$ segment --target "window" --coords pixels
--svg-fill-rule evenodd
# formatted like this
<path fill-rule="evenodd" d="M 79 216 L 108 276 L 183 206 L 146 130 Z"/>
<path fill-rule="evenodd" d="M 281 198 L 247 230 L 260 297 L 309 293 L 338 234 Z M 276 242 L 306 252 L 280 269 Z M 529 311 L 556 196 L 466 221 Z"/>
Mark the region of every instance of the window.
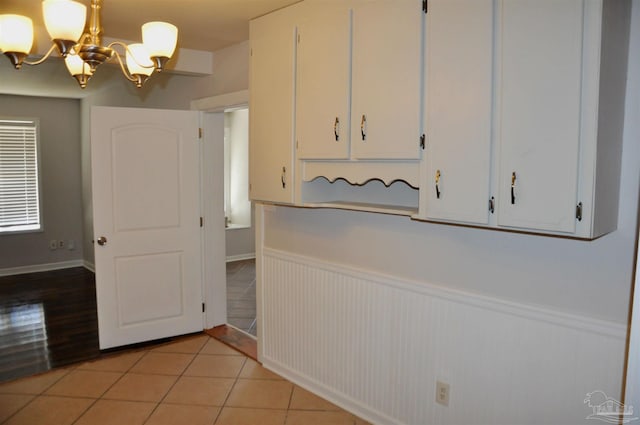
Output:
<path fill-rule="evenodd" d="M 37 230 L 41 229 L 39 192 L 38 163 L 38 145 L 37 141 L 38 129 L 36 120 L 16 120 L 0 119 L 0 233 L 7 232 Z"/>

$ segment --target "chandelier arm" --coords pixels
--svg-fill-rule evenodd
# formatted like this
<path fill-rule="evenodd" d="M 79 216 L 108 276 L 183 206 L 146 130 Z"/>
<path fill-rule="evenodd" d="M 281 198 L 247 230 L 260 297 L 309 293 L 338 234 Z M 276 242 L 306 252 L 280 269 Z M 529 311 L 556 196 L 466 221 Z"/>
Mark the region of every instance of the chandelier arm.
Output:
<path fill-rule="evenodd" d="M 155 68 L 155 65 L 144 65 L 137 61 L 137 60 L 134 54 L 132 53 L 127 44 L 124 43 L 119 41 L 114 41 L 107 46 L 107 47 L 112 49 L 117 55 L 119 53 L 112 47 L 117 45 L 121 47 L 125 50 L 125 54 L 128 52 L 131 56 L 134 61 L 137 64 L 143 68 Z"/>
<path fill-rule="evenodd" d="M 42 58 L 38 60 L 33 62 L 25 61 L 22 63 L 33 66 L 41 64 L 49 58 L 56 46 L 57 45 L 53 44 L 52 45 L 48 51 Z"/>
<path fill-rule="evenodd" d="M 120 66 L 122 72 L 127 79 L 132 82 L 136 83 L 137 79 L 131 75 L 129 73 L 127 70 L 125 65 L 119 53 L 114 49 L 113 51 L 116 58 Z M 116 42 L 109 44 L 109 46 L 116 44 Z M 121 43 L 117 42 L 119 43 L 117 44 L 123 44 Z"/>

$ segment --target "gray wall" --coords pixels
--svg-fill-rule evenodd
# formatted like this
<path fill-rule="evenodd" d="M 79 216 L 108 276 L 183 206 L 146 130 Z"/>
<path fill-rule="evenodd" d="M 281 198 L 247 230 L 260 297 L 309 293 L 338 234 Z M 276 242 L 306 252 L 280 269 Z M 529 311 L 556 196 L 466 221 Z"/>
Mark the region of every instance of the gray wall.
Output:
<path fill-rule="evenodd" d="M 64 99 L 20 96 L 0 95 L 0 116 L 9 117 L 34 117 L 40 119 L 40 138 L 42 217 L 44 228 L 43 232 L 15 234 L 0 234 L 0 269 L 78 260 L 83 260 L 83 228 L 80 155 L 80 101 L 73 99 Z M 50 250 L 49 243 L 51 239 L 75 240 L 75 250 L 62 249 Z"/>

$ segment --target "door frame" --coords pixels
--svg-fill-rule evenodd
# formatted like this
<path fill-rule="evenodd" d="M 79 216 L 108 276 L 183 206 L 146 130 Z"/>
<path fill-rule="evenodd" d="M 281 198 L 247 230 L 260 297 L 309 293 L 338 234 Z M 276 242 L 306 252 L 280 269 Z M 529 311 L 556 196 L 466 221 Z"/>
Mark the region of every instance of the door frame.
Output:
<path fill-rule="evenodd" d="M 244 90 L 193 100 L 190 105 L 191 110 L 200 111 L 200 120 L 204 133 L 203 137 L 201 161 L 201 188 L 202 210 L 204 222 L 202 245 L 203 289 L 204 302 L 207 306 L 204 315 L 204 327 L 207 329 L 227 323 L 226 282 L 226 260 L 224 216 L 224 212 L 214 200 L 205 196 L 204 189 L 209 190 L 213 188 L 214 197 L 224 198 L 223 176 L 224 170 L 224 148 L 223 144 L 216 146 L 212 137 L 212 128 L 217 120 L 224 119 L 224 110 L 245 106 L 249 104 L 249 90 Z"/>

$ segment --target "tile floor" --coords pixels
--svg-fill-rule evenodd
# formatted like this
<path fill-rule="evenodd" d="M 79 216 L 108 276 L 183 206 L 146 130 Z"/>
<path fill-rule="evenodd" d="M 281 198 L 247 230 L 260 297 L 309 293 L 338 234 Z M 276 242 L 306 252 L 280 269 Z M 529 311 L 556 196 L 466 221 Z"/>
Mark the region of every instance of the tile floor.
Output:
<path fill-rule="evenodd" d="M 227 276 L 227 323 L 237 328 L 254 336 L 257 334 L 256 325 L 256 282 L 255 259 L 245 260 L 230 262 L 226 264 Z"/>
<path fill-rule="evenodd" d="M 366 425 L 364 421 L 263 368 L 257 363 L 209 336 L 202 334 L 183 338 L 171 343 L 134 350 L 89 362 L 81 363 L 35 376 L 0 384 L 0 424 L 9 425 L 233 425 Z"/>

